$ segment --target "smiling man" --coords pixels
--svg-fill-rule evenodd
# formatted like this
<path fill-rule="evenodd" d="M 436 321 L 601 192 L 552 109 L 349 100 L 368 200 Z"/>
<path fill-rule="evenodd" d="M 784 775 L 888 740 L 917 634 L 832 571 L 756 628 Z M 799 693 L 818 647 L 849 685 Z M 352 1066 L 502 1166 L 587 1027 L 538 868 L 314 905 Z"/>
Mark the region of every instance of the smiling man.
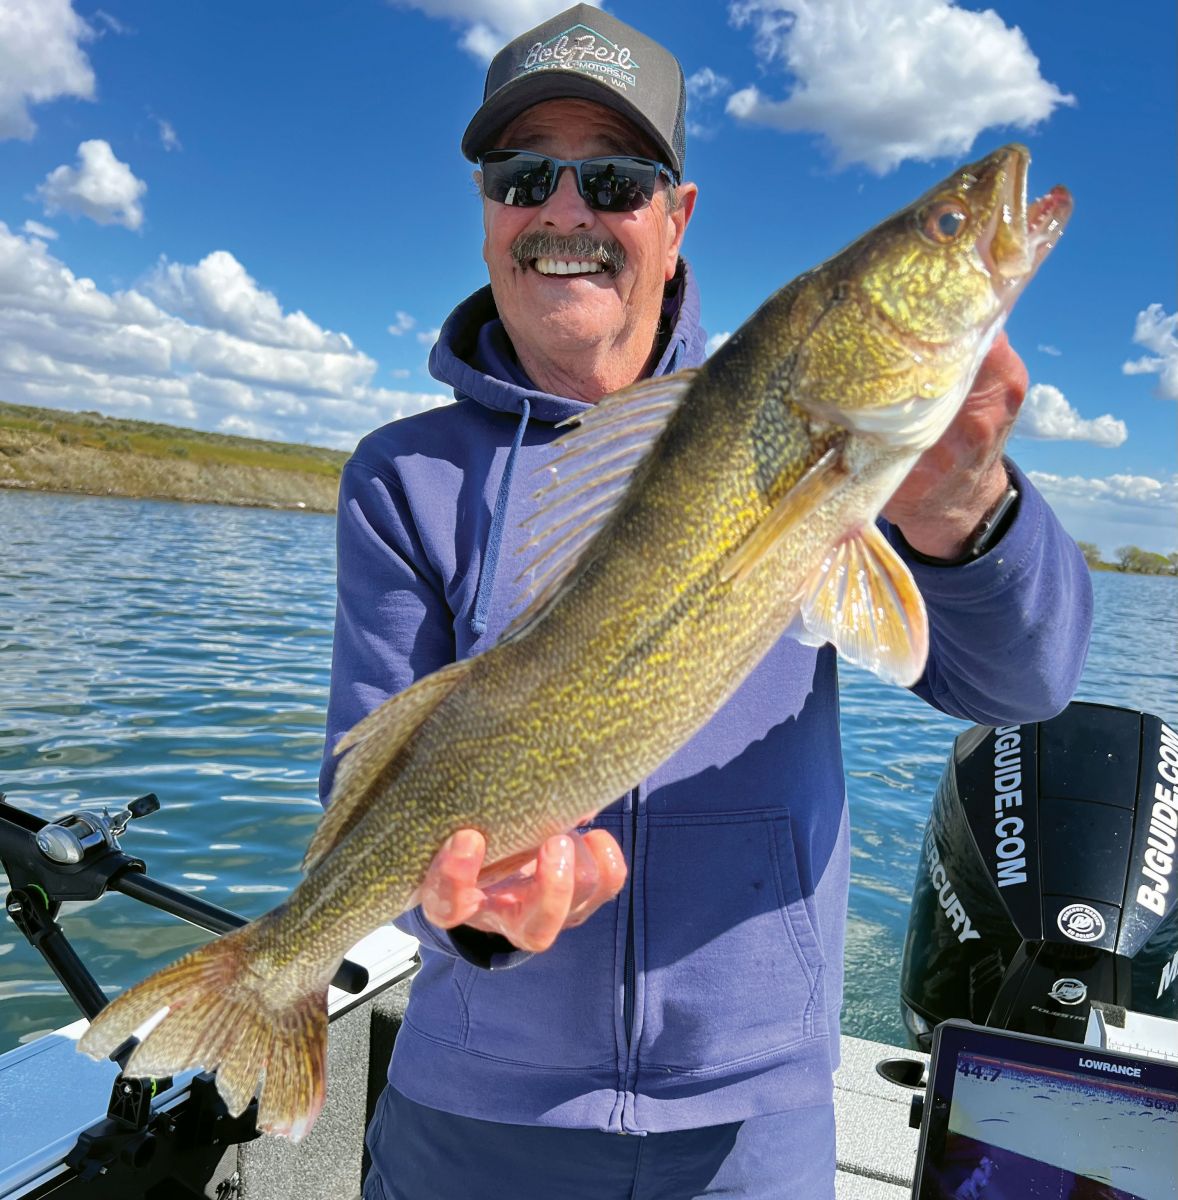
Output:
<path fill-rule="evenodd" d="M 397 922 L 421 940 L 422 961 L 369 1138 L 368 1200 L 687 1200 L 694 1197 L 824 1200 L 834 1194 L 832 1071 L 837 1064 L 849 855 L 834 651 L 783 638 L 718 715 L 657 772 L 582 829 L 551 839 L 510 878 L 479 886 L 485 843 L 476 830 L 458 831 L 439 852 L 420 890 L 420 906 Z M 685 88 L 679 62 L 660 45 L 600 10 L 580 4 L 514 40 L 490 64 L 484 100 L 461 141 L 481 187 L 488 285 L 460 304 L 442 328 L 430 369 L 454 390 L 457 403 L 393 423 L 364 438 L 344 470 L 339 504 L 338 605 L 322 798 L 331 792 L 334 742 L 361 717 L 426 673 L 490 647 L 520 609 L 517 555 L 559 424 L 631 382 L 700 364 L 705 346 L 694 279 L 680 252 L 698 192 L 683 176 Z M 1028 481 L 1001 453 L 1028 383 L 1021 363 L 1003 338 L 991 352 L 960 415 L 891 501 L 883 528 L 922 585 L 932 628 L 928 671 L 913 690 L 948 714 L 997 725 L 1048 718 L 1067 703 L 1083 662 L 1092 607 L 1086 564 Z"/>
<path fill-rule="evenodd" d="M 696 187 L 690 183 L 675 187 L 673 169 L 637 155 L 676 157 L 670 147 L 657 149 L 623 116 L 588 99 L 552 99 L 528 108 L 501 131 L 480 160 L 484 195 L 485 259 L 499 316 L 521 366 L 541 391 L 590 402 L 651 373 L 656 365 L 657 331 L 667 285 L 676 277 L 681 242 L 695 203 Z M 564 168 L 553 188 L 554 159 L 590 160 L 580 171 Z M 538 189 L 548 197 L 539 208 L 521 203 Z M 622 208 L 614 212 L 597 206 L 597 197 Z M 631 173 L 627 189 L 618 183 Z"/>

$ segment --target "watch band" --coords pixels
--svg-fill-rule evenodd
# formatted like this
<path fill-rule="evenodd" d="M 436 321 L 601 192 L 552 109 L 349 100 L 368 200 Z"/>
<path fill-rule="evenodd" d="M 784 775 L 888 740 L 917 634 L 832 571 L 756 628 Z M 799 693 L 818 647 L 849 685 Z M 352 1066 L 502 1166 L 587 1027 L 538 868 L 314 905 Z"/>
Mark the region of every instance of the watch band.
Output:
<path fill-rule="evenodd" d="M 947 559 L 926 555 L 916 550 L 904 538 L 904 544 L 912 557 L 920 563 L 936 566 L 957 566 L 966 564 L 980 558 L 996 545 L 1013 523 L 1017 513 L 1020 494 L 1016 485 L 1008 475 L 1007 488 L 987 512 L 971 534 L 962 553 L 955 558 Z M 903 539 L 902 531 L 897 531 Z"/>

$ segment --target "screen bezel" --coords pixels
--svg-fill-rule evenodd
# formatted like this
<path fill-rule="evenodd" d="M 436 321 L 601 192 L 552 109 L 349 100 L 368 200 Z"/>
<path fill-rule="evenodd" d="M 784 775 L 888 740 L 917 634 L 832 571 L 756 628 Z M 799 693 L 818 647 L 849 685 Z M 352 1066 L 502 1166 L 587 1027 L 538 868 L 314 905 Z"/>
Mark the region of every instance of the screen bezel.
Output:
<path fill-rule="evenodd" d="M 994 1057 L 1022 1066 L 1043 1068 L 1109 1081 L 1108 1073 L 1080 1067 L 1078 1059 L 1088 1057 L 1139 1068 L 1142 1074 L 1133 1083 L 1178 1095 L 1178 1064 L 1071 1042 L 979 1026 L 954 1018 L 935 1028 L 912 1191 L 912 1200 L 919 1200 L 926 1162 L 941 1164 L 957 1075 L 958 1055 L 963 1052 Z"/>

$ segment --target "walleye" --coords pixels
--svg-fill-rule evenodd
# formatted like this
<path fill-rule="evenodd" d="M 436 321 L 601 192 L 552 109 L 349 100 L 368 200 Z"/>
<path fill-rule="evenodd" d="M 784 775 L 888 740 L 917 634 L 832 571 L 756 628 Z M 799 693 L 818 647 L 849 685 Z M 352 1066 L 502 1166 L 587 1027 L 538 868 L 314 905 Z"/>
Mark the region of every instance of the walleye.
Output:
<path fill-rule="evenodd" d="M 488 862 L 510 860 L 610 803 L 653 771 L 708 721 L 785 631 L 815 643 L 833 642 L 845 656 L 902 685 L 918 680 L 928 651 L 925 613 L 912 577 L 873 523 L 918 456 L 948 427 L 1014 301 L 1063 231 L 1071 198 L 1061 186 L 1027 208 L 1027 150 L 1011 145 L 957 171 L 924 196 L 770 298 L 702 368 L 642 382 L 603 400 L 558 442 L 523 576 L 531 603 L 493 649 L 428 675 L 378 708 L 345 735 L 332 800 L 307 850 L 304 880 L 281 906 L 128 989 L 99 1015 L 79 1043 L 94 1058 L 108 1054 L 153 1016 L 168 1011 L 130 1056 L 128 1075 L 165 1075 L 198 1066 L 216 1070 L 217 1088 L 235 1115 L 247 1106 L 263 1074 L 259 1127 L 297 1140 L 312 1126 L 325 1097 L 327 983 L 350 945 L 407 908 L 437 848 L 456 828 L 475 827 L 487 836 Z"/>

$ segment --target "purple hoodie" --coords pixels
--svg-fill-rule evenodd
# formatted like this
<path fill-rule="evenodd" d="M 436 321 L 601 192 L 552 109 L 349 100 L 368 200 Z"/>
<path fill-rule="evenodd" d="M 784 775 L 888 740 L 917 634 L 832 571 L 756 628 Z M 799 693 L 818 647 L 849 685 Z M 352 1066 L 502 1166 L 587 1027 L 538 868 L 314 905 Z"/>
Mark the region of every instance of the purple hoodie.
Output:
<path fill-rule="evenodd" d="M 636 1133 L 698 1127 L 830 1102 L 837 1058 L 849 857 L 834 651 L 783 638 L 707 726 L 643 783 L 593 820 L 619 841 L 630 869 L 621 895 L 539 955 L 517 952 L 503 939 L 471 930 L 439 931 L 414 910 L 396 923 L 421 940 L 421 960 L 388 1078 L 404 1096 L 431 1107 L 486 1120 Z M 486 287 L 452 313 L 430 358 L 433 375 L 454 388 L 456 403 L 394 422 L 365 437 L 343 471 L 338 518 L 338 602 L 322 796 L 328 796 L 333 772 L 330 749 L 345 730 L 389 696 L 441 665 L 489 648 L 512 618 L 514 560 L 538 470 L 548 461 L 557 423 L 587 406 L 535 390 L 516 360 Z M 1066 705 L 1083 666 L 1091 617 L 1090 576 L 1079 552 L 1024 475 L 1011 468 L 1022 494 L 1016 519 L 996 548 L 965 567 L 941 567 L 908 561 L 929 606 L 931 656 L 917 693 L 947 713 L 974 722 L 1004 724 L 1047 719 Z M 705 357 L 696 288 L 683 264 L 665 304 L 666 345 L 655 374 L 695 365 Z"/>

